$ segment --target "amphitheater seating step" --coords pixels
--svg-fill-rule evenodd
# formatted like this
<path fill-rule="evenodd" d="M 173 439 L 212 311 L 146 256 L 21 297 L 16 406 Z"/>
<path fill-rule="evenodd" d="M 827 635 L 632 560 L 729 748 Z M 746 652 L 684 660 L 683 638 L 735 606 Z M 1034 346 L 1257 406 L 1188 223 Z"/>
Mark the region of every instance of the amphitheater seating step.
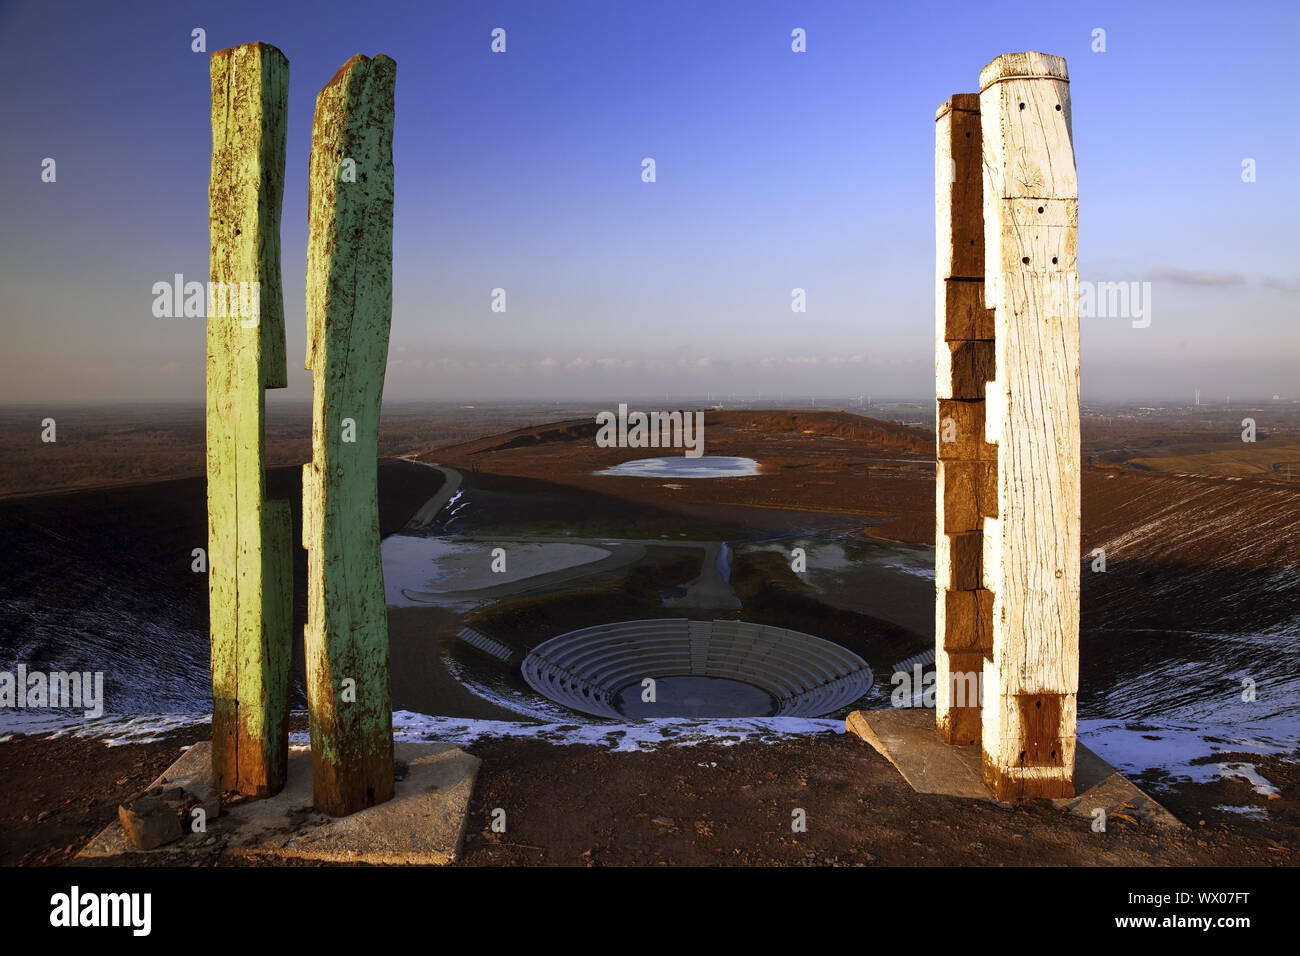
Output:
<path fill-rule="evenodd" d="M 508 661 L 513 653 L 510 647 L 482 634 L 470 627 L 466 626 L 459 632 L 458 637 L 482 651 L 502 661 Z"/>

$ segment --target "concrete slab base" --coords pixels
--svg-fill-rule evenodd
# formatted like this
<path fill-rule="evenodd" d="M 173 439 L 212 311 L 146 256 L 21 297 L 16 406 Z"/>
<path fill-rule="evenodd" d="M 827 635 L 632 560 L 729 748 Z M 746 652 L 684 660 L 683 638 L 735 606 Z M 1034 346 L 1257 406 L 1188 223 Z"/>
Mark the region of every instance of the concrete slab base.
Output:
<path fill-rule="evenodd" d="M 395 743 L 395 759 L 408 767 L 404 778 L 396 782 L 393 799 L 344 818 L 331 818 L 313 809 L 311 758 L 309 750 L 290 751 L 287 783 L 283 791 L 270 799 L 244 801 L 225 809 L 218 818 L 208 817 L 205 832 L 189 833 L 180 840 L 148 852 L 157 854 L 257 856 L 270 859 L 301 859 L 340 863 L 444 865 L 458 858 L 463 841 L 470 797 L 481 761 L 450 744 Z M 204 741 L 193 746 L 153 783 L 198 793 L 211 788 L 211 743 Z M 120 824 L 114 821 L 80 851 L 78 858 L 105 858 L 140 852 L 129 845 Z"/>
<path fill-rule="evenodd" d="M 851 712 L 846 721 L 847 730 L 865 740 L 894 765 L 914 791 L 996 802 L 982 781 L 980 747 L 947 745 L 936 732 L 934 711 L 922 707 Z M 1118 814 L 1158 827 L 1181 828 L 1184 824 L 1085 746 L 1076 743 L 1075 797 L 1050 801 L 1058 808 L 1091 820 L 1097 807 L 1103 809 L 1109 817 Z"/>

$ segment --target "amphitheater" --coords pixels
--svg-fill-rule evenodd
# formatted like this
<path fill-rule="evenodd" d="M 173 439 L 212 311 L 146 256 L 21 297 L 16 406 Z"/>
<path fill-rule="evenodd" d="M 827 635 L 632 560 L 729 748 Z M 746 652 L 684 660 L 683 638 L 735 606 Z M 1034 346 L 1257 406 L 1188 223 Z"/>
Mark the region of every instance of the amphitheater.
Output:
<path fill-rule="evenodd" d="M 870 689 L 874 677 L 864 659 L 827 640 L 783 628 L 729 620 L 649 619 L 604 624 L 568 632 L 538 645 L 521 664 L 524 678 L 536 692 L 573 710 L 598 717 L 621 718 L 630 714 L 622 705 L 628 691 L 639 697 L 642 679 L 649 677 L 661 683 L 676 678 L 702 678 L 755 688 L 769 698 L 764 713 L 743 714 L 749 716 L 820 716 L 853 703 Z M 678 716 L 682 714 L 666 712 L 662 716 Z"/>

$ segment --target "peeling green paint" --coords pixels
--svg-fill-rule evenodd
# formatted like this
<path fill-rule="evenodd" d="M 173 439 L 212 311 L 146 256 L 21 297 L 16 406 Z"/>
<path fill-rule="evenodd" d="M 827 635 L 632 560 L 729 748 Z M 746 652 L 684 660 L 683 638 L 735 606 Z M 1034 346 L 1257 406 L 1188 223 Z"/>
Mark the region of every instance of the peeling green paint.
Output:
<path fill-rule="evenodd" d="M 211 310 L 207 319 L 206 398 L 209 609 L 213 695 L 213 772 L 218 788 L 269 797 L 284 787 L 287 764 L 287 728 L 291 655 L 292 574 L 290 512 L 288 501 L 265 502 L 265 389 L 287 385 L 279 239 L 285 156 L 288 62 L 276 48 L 256 42 L 212 54 L 210 65 L 213 145 L 209 187 L 210 283 L 257 283 L 257 316 L 242 315 L 237 309 Z"/>
<path fill-rule="evenodd" d="M 386 606 L 380 557 L 377 497 L 377 432 L 391 321 L 392 284 L 394 61 L 383 56 L 351 58 L 317 96 L 309 174 L 309 237 L 307 271 L 307 368 L 313 372 L 313 460 L 303 468 L 303 543 L 308 551 L 308 620 L 305 631 L 306 669 L 316 806 L 323 812 L 341 816 L 391 798 L 393 791 L 393 751 Z M 343 419 L 354 420 L 353 441 L 343 439 Z M 345 159 L 355 162 L 355 177 L 339 175 Z M 344 700 L 343 685 L 355 680 L 355 701 Z"/>

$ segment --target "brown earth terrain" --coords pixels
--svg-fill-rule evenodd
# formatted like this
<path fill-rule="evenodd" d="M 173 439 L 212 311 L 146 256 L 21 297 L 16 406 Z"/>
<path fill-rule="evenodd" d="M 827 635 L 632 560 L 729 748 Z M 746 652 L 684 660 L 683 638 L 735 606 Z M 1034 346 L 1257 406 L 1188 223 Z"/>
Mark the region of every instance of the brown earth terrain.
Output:
<path fill-rule="evenodd" d="M 775 743 L 707 744 L 628 753 L 526 740 L 484 740 L 465 748 L 484 760 L 471 802 L 462 866 L 538 865 L 979 866 L 1097 865 L 1268 866 L 1300 864 L 1300 848 L 1292 838 L 1300 819 L 1299 766 L 1270 758 L 1260 766 L 1281 789 L 1281 797 L 1267 802 L 1272 818 L 1258 821 L 1213 809 L 1219 805 L 1260 805 L 1264 800 L 1240 780 L 1188 786 L 1160 797 L 1189 827 L 1166 831 L 1113 816 L 1105 833 L 1092 833 L 1089 819 L 1066 815 L 1045 803 L 1009 810 L 987 803 L 914 793 L 889 763 L 853 735 L 792 738 Z M 239 863 L 214 846 L 196 859 L 132 853 L 113 863 L 74 861 L 77 850 L 116 817 L 117 805 L 145 788 L 176 759 L 182 748 L 208 736 L 202 727 L 173 732 L 155 743 L 108 747 L 93 739 L 22 737 L 0 745 L 0 779 L 6 780 L 6 800 L 0 803 L 0 865 L 163 865 Z M 494 835 L 487 825 L 494 807 L 507 810 L 507 833 Z M 791 832 L 791 812 L 798 807 L 806 812 L 807 833 Z"/>
<path fill-rule="evenodd" d="M 1107 574 L 1083 574 L 1085 626 L 1267 628 L 1300 615 L 1300 473 L 1292 480 L 1277 466 L 1245 475 L 1190 475 L 1123 464 L 1134 457 L 1152 461 L 1167 444 L 1153 430 L 1169 434 L 1176 452 L 1195 445 L 1211 460 L 1234 460 L 1240 453 L 1240 411 L 1230 416 L 1191 421 L 1119 421 L 1108 436 L 1090 419 L 1082 477 L 1082 536 L 1084 567 L 1090 570 L 1094 549 L 1105 549 Z M 602 510 L 625 512 L 633 501 L 660 511 L 655 520 L 673 528 L 671 514 L 694 521 L 709 519 L 771 530 L 816 527 L 818 515 L 838 529 L 856 520 L 865 536 L 931 545 L 934 532 L 934 433 L 839 412 L 706 412 L 706 455 L 753 457 L 761 464 L 760 475 L 696 480 L 594 475 L 614 464 L 658 454 L 657 449 L 595 448 L 595 423 L 587 419 L 540 426 L 422 452 L 418 457 L 462 469 L 480 485 L 549 488 L 574 502 L 574 512 L 558 523 L 570 525 Z M 1300 431 L 1300 413 L 1287 410 L 1260 439 L 1283 461 L 1290 453 L 1289 436 Z M 523 512 L 500 516 L 502 525 L 530 520 Z"/>
<path fill-rule="evenodd" d="M 760 463 L 760 475 L 702 480 L 600 476 L 594 472 L 637 458 L 682 454 L 679 449 L 599 448 L 594 443 L 597 427 L 592 419 L 568 421 L 517 430 L 479 440 L 422 452 L 419 459 L 447 464 L 473 474 L 488 473 L 575 489 L 589 495 L 655 504 L 659 508 L 697 517 L 732 518 L 768 526 L 781 522 L 780 512 L 798 512 L 800 526 L 810 514 L 860 517 L 863 526 L 889 519 L 902 520 L 912 529 L 912 517 L 930 510 L 929 538 L 918 531 L 901 540 L 932 540 L 933 533 L 934 436 L 920 429 L 840 412 L 708 411 L 704 417 L 705 456 L 751 457 Z"/>
<path fill-rule="evenodd" d="M 1150 833 L 1121 822 L 1109 834 L 1074 833 L 1047 807 L 1012 812 L 915 795 L 869 747 L 844 736 L 766 744 L 713 745 L 629 754 L 527 741 L 483 741 L 469 748 L 486 759 L 472 811 L 514 806 L 508 839 L 470 830 L 464 864 L 509 863 L 1039 863 L 1296 863 L 1296 763 L 1248 757 L 1282 792 L 1263 821 L 1213 809 L 1217 806 L 1264 806 L 1265 800 L 1239 779 L 1181 786 L 1158 797 L 1194 828 L 1184 836 Z M 730 411 L 706 415 L 706 454 L 754 457 L 763 469 L 757 477 L 690 480 L 596 476 L 592 472 L 655 450 L 595 448 L 591 418 L 496 433 L 487 422 L 443 420 L 439 439 L 405 426 L 380 447 L 458 468 L 472 491 L 475 527 L 639 537 L 712 535 L 720 539 L 822 530 L 929 545 L 934 515 L 933 431 L 836 412 Z M 1263 436 L 1272 465 L 1241 474 L 1218 474 L 1203 455 L 1240 463 L 1239 412 L 1229 417 L 1085 417 L 1083 489 L 1083 627 L 1258 630 L 1294 620 L 1300 611 L 1300 485 L 1282 469 L 1295 421 L 1273 422 Z M 139 467 L 193 475 L 172 481 L 129 485 L 130 452 L 148 447 L 147 429 L 129 438 L 111 428 L 81 446 L 64 471 L 44 472 L 39 449 L 17 455 L 0 488 L 29 488 L 44 475 L 43 494 L 0 501 L 0 533 L 10 548 L 3 566 L 6 587 L 43 597 L 73 625 L 107 590 L 146 620 L 164 606 L 201 639 L 206 633 L 206 586 L 188 570 L 190 549 L 206 538 L 201 450 L 200 416 L 197 437 L 168 433 Z M 75 738 L 18 737 L 0 745 L 0 774 L 10 798 L 0 810 L 0 862 L 63 862 L 115 812 L 116 802 L 137 792 L 207 728 L 197 728 L 155 744 L 114 747 Z M 611 614 L 642 613 L 664 585 L 680 584 L 693 572 L 681 552 L 651 550 L 643 570 L 612 572 L 548 596 L 504 601 L 489 611 L 491 626 L 529 643 L 606 603 Z M 894 659 L 913 652 L 918 635 L 830 607 L 774 560 L 737 558 L 732 583 L 751 608 Z M 503 716 L 424 667 L 455 620 L 437 608 L 392 608 L 395 705 L 456 700 L 471 714 Z M 398 529 L 441 482 L 441 473 L 410 462 L 387 461 L 380 468 L 381 523 L 386 533 Z M 297 466 L 268 472 L 268 496 L 300 504 Z M 825 828 L 789 835 L 787 802 L 798 799 Z M 305 567 L 295 567 L 295 605 L 303 615 Z M 1178 468 L 1151 467 L 1165 447 L 1178 452 Z M 1094 548 L 1106 550 L 1106 574 L 1087 572 Z M 111 485 L 74 493 L 48 493 L 60 483 Z M 1192 457 L 1207 473 L 1180 472 Z"/>
<path fill-rule="evenodd" d="M 155 404 L 86 406 L 30 403 L 0 405 L 0 446 L 6 451 L 0 465 L 0 499 L 116 485 L 134 485 L 167 479 L 202 476 L 205 471 L 205 413 L 204 406 Z M 379 457 L 396 457 L 413 450 L 464 441 L 536 420 L 536 406 L 384 403 L 379 428 Z M 304 403 L 280 403 L 268 394 L 265 447 L 267 467 L 300 465 L 311 458 L 311 405 Z M 56 442 L 42 442 L 43 419 L 54 418 Z M 579 414 L 578 406 L 555 406 L 554 414 Z"/>

